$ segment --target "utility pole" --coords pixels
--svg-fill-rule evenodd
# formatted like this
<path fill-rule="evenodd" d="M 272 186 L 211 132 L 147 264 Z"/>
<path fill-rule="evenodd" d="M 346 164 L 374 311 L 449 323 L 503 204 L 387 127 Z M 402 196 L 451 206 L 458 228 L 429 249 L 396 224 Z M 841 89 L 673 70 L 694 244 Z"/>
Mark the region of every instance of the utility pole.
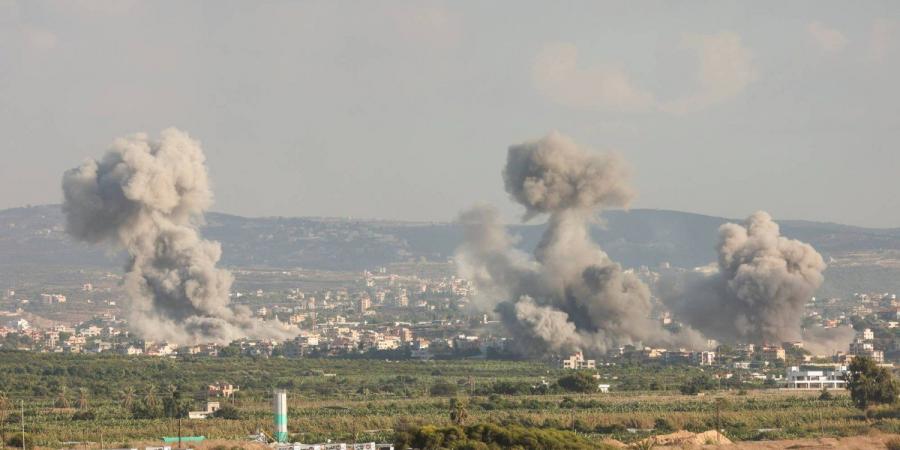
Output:
<path fill-rule="evenodd" d="M 716 411 L 716 436 L 717 446 L 720 442 L 721 429 L 720 422 L 720 412 L 721 398 L 717 398 L 715 401 Z"/>
<path fill-rule="evenodd" d="M 22 450 L 26 450 L 26 440 L 25 431 L 25 417 L 24 400 L 20 400 L 21 414 L 22 441 Z"/>

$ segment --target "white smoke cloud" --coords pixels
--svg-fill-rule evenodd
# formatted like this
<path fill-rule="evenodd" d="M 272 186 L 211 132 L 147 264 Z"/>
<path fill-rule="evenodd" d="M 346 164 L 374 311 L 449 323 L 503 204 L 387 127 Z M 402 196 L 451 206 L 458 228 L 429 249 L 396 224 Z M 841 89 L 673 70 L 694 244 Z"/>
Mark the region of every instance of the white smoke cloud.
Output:
<path fill-rule="evenodd" d="M 144 338 L 183 344 L 206 342 L 226 343 L 241 337 L 284 338 L 291 332 L 279 325 L 268 326 L 252 317 L 248 308 L 229 305 L 229 293 L 233 278 L 229 271 L 215 267 L 221 255 L 220 243 L 204 240 L 199 236 L 198 227 L 212 201 L 204 155 L 198 142 L 177 129 L 166 129 L 157 142 L 142 133 L 116 140 L 101 160 L 90 160 L 64 174 L 62 184 L 65 199 L 63 205 L 68 233 L 77 239 L 92 243 L 106 243 L 125 250 L 130 257 L 123 284 L 129 297 L 129 320 L 131 328 Z"/>
<path fill-rule="evenodd" d="M 684 114 L 699 111 L 727 101 L 739 95 L 758 78 L 758 71 L 752 53 L 744 44 L 738 34 L 726 31 L 714 34 L 689 34 L 682 37 L 681 46 L 696 56 L 696 87 L 694 91 L 675 96 L 673 100 L 663 100 L 661 95 L 644 88 L 620 65 L 602 63 L 591 66 L 585 65 L 580 61 L 578 48 L 572 43 L 558 43 L 545 45 L 536 56 L 532 69 L 533 84 L 547 98 L 561 105 L 581 109 L 605 109 L 632 112 L 660 111 L 673 114 Z"/>
<path fill-rule="evenodd" d="M 753 82 L 758 78 L 758 70 L 753 60 L 753 53 L 744 46 L 740 36 L 732 31 L 709 35 L 688 35 L 683 38 L 683 46 L 698 55 L 699 66 L 697 73 L 698 89 L 693 93 L 659 105 L 660 110 L 676 114 L 683 114 L 698 111 L 724 102 L 739 95 Z"/>
<path fill-rule="evenodd" d="M 815 21 L 808 24 L 806 28 L 807 33 L 813 43 L 824 52 L 838 52 L 846 48 L 849 40 L 843 33 L 820 22 Z"/>
<path fill-rule="evenodd" d="M 655 100 L 651 93 L 639 87 L 620 66 L 605 66 L 581 67 L 577 47 L 569 43 L 558 43 L 544 46 L 538 54 L 534 62 L 532 74 L 535 85 L 542 94 L 560 104 L 571 107 L 583 109 L 610 109 L 628 111 L 642 111 L 653 107 Z"/>

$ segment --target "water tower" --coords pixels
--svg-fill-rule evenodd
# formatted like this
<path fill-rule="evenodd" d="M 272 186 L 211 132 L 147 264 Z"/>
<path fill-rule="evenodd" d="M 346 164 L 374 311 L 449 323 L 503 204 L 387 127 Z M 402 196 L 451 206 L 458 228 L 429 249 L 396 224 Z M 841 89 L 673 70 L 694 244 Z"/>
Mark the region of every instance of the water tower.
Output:
<path fill-rule="evenodd" d="M 274 437 L 277 443 L 284 443 L 288 441 L 287 422 L 287 409 L 286 390 L 274 390 L 274 420 L 275 430 Z"/>

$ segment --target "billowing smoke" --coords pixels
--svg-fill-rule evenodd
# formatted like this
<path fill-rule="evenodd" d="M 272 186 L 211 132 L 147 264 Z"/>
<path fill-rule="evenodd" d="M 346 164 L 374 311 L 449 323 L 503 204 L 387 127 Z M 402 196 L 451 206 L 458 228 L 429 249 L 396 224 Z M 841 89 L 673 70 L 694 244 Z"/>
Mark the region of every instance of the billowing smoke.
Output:
<path fill-rule="evenodd" d="M 215 267 L 222 253 L 219 243 L 202 239 L 197 231 L 212 200 L 204 156 L 198 142 L 177 129 L 166 129 L 158 141 L 150 140 L 145 133 L 115 140 L 111 149 L 99 160 L 90 160 L 64 174 L 62 182 L 67 231 L 77 239 L 91 243 L 107 243 L 125 250 L 130 256 L 123 283 L 129 299 L 129 318 L 131 329 L 144 338 L 182 344 L 209 342 L 225 343 L 240 337 L 271 338 L 288 337 L 289 331 L 278 324 L 268 325 L 253 318 L 248 308 L 229 305 L 229 294 L 233 279 L 229 271 Z"/>
<path fill-rule="evenodd" d="M 778 343 L 802 339 L 801 324 L 805 305 L 823 282 L 823 272 L 826 266 L 820 254 L 808 244 L 781 236 L 778 226 L 766 212 L 757 212 L 749 217 L 743 225 L 728 223 L 719 228 L 718 257 L 718 271 L 681 280 L 665 288 L 663 298 L 678 319 L 682 320 L 704 334 L 724 342 Z M 817 333 L 820 340 L 824 333 Z"/>
<path fill-rule="evenodd" d="M 856 334 L 855 330 L 849 326 L 843 326 L 832 328 L 826 328 L 819 326 L 813 326 L 803 330 L 802 337 L 804 348 L 809 351 L 812 355 L 821 356 L 829 356 L 833 355 L 837 352 L 844 352 L 848 351 L 849 346 Z"/>
<path fill-rule="evenodd" d="M 549 214 L 548 226 L 532 258 L 514 247 L 515 241 L 506 231 L 494 209 L 482 206 L 463 212 L 459 218 L 465 229 L 465 242 L 457 251 L 460 274 L 474 281 L 481 301 L 495 308 L 523 348 L 533 352 L 582 350 L 602 352 L 620 345 L 641 343 L 656 344 L 666 342 L 696 347 L 703 345 L 698 335 L 689 333 L 671 334 L 649 318 L 652 309 L 650 289 L 634 274 L 624 270 L 596 245 L 589 236 L 589 226 L 597 212 L 603 207 L 626 207 L 634 195 L 629 183 L 629 170 L 623 159 L 615 154 L 596 154 L 588 152 L 560 133 L 554 132 L 541 139 L 510 147 L 503 175 L 506 191 L 526 209 L 526 220 L 541 214 Z"/>

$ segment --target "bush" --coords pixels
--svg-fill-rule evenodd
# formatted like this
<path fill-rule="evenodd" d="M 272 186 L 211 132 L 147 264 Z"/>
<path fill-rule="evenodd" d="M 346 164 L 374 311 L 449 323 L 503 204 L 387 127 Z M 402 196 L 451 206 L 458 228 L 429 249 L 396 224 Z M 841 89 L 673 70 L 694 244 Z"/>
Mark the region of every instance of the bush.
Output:
<path fill-rule="evenodd" d="M 569 392 L 577 392 L 582 393 L 593 392 L 598 389 L 598 385 L 597 381 L 590 372 L 584 371 L 579 371 L 569 375 L 567 375 L 559 379 L 557 383 L 560 387 Z"/>
<path fill-rule="evenodd" d="M 687 395 L 695 395 L 703 391 L 708 390 L 715 389 L 717 385 L 714 379 L 706 373 L 695 377 L 680 387 L 680 393 Z"/>
<path fill-rule="evenodd" d="M 665 418 L 661 417 L 656 419 L 654 423 L 654 427 L 656 431 L 665 432 L 669 432 L 674 431 L 677 427 L 673 425 L 672 420 Z"/>
<path fill-rule="evenodd" d="M 92 411 L 88 410 L 86 411 L 79 411 L 73 414 L 71 419 L 74 421 L 95 420 L 95 415 Z"/>
<path fill-rule="evenodd" d="M 242 416 L 239 410 L 235 407 L 231 405 L 226 404 L 219 409 L 213 413 L 213 417 L 218 418 L 229 420 L 241 420 Z"/>
<path fill-rule="evenodd" d="M 13 448 L 23 448 L 23 437 L 22 433 L 16 433 L 6 441 L 6 445 Z M 29 449 L 34 448 L 34 444 L 33 439 L 31 435 L 26 433 L 24 436 L 25 448 Z"/>
<path fill-rule="evenodd" d="M 439 428 L 430 424 L 396 433 L 395 448 L 399 449 L 417 448 L 425 450 L 442 449 L 462 450 L 468 449 L 509 448 L 544 450 L 569 449 L 575 450 L 595 448 L 597 446 L 570 432 L 557 430 L 527 428 L 517 425 L 500 426 L 493 424 L 478 424 L 465 427 L 451 426 Z"/>
<path fill-rule="evenodd" d="M 455 396 L 457 392 L 458 388 L 455 384 L 450 383 L 441 381 L 442 382 L 438 382 L 431 386 L 430 390 L 429 390 L 432 396 Z"/>

